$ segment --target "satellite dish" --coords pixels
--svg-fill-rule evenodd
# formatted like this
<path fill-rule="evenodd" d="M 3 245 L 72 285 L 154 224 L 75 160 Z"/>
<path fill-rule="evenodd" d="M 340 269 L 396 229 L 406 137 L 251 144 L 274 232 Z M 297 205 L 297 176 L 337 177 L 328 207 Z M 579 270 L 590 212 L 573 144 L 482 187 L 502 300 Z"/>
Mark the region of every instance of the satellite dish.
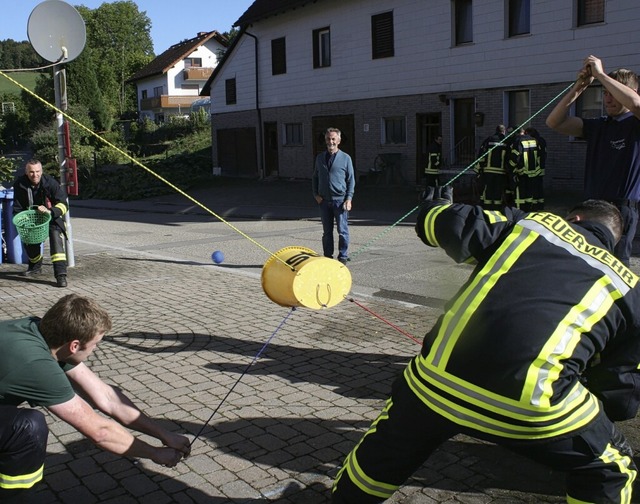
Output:
<path fill-rule="evenodd" d="M 84 21 L 76 9 L 69 4 L 61 0 L 45 0 L 34 8 L 29 17 L 27 31 L 30 43 L 36 52 L 47 61 L 56 63 L 69 62 L 79 56 L 84 48 L 86 40 L 86 29 Z"/>

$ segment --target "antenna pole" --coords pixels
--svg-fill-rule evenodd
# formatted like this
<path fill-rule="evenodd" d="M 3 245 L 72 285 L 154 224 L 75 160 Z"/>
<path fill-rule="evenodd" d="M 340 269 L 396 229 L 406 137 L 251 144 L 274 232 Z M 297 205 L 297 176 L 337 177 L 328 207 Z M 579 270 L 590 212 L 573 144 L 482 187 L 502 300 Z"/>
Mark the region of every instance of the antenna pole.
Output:
<path fill-rule="evenodd" d="M 56 112 L 56 118 L 58 145 L 58 159 L 60 166 L 60 182 L 66 193 L 67 183 L 67 157 L 71 154 L 66 152 L 65 143 L 64 117 L 60 112 Z M 54 65 L 53 69 L 55 100 L 56 107 L 60 110 L 67 111 L 66 72 L 60 65 Z M 74 267 L 75 263 L 72 228 L 70 216 L 70 209 L 68 196 L 66 202 L 68 210 L 65 216 L 66 238 L 66 254 L 68 267 Z"/>

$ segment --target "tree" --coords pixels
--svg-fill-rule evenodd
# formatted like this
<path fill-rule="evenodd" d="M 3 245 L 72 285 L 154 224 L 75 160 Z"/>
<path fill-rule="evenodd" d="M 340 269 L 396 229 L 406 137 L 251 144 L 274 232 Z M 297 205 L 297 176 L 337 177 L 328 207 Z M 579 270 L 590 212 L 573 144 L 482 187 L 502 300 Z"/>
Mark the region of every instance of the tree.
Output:
<path fill-rule="evenodd" d="M 91 10 L 83 6 L 76 7 L 85 21 L 87 32 L 87 45 L 91 50 L 91 59 L 103 99 L 113 115 L 121 115 L 127 110 L 135 107 L 135 90 L 127 89 L 126 80 L 140 68 L 152 60 L 154 56 L 152 40 L 150 34 L 151 22 L 145 12 L 140 12 L 136 4 L 130 0 L 102 4 L 98 9 Z"/>

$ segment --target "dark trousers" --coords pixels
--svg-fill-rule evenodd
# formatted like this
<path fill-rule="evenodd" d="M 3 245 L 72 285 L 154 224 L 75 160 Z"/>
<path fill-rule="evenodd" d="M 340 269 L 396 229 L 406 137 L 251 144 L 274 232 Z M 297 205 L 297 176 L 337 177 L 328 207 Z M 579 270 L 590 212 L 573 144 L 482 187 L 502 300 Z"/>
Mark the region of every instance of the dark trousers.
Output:
<path fill-rule="evenodd" d="M 481 200 L 483 208 L 490 210 L 499 210 L 503 209 L 506 202 L 505 199 L 505 193 L 507 186 L 507 182 L 506 175 L 495 173 L 484 173 L 482 176 L 483 189 L 481 195 Z"/>
<path fill-rule="evenodd" d="M 614 253 L 624 264 L 628 266 L 632 252 L 633 242 L 636 232 L 638 221 L 638 210 L 636 206 L 630 206 L 625 204 L 618 206 L 623 218 L 623 233 L 622 237 L 614 249 Z"/>
<path fill-rule="evenodd" d="M 0 502 L 26 502 L 25 495 L 42 477 L 48 437 L 48 429 L 45 417 L 41 412 L 31 409 L 4 405 L 0 405 Z"/>
<path fill-rule="evenodd" d="M 49 228 L 50 253 L 55 276 L 63 275 L 67 275 L 67 265 L 65 249 L 64 245 L 65 239 L 61 229 L 53 223 Z M 25 248 L 29 259 L 29 266 L 33 267 L 41 263 L 43 259 L 41 244 L 29 245 L 25 244 Z"/>
<path fill-rule="evenodd" d="M 519 441 L 490 438 L 477 432 L 464 429 L 434 412 L 418 399 L 408 386 L 402 375 L 393 385 L 392 395 L 383 411 L 347 458 L 334 483 L 332 503 L 337 504 L 365 504 L 382 502 L 390 497 L 424 462 L 443 442 L 460 432 L 495 442 L 548 466 L 568 473 L 566 483 L 568 496 L 584 503 L 630 503 L 633 482 L 637 473 L 629 446 L 622 435 L 603 413 L 585 428 L 569 437 L 539 441 Z"/>

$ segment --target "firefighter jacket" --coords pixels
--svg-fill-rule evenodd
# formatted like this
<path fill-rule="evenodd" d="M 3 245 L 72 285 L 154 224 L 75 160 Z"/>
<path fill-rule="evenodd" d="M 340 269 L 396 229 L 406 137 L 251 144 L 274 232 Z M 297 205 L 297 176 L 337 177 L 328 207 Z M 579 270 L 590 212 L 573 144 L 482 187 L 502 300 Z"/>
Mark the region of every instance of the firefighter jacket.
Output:
<path fill-rule="evenodd" d="M 539 156 L 539 149 L 536 140 L 532 137 L 528 135 L 521 135 L 515 139 L 511 145 L 508 155 L 507 169 L 509 173 L 516 181 L 518 177 L 524 176 L 529 177 L 536 177 L 542 175 Z"/>
<path fill-rule="evenodd" d="M 425 244 L 442 248 L 456 262 L 477 262 L 471 276 L 445 308 L 445 312 L 425 336 L 421 353 L 406 368 L 404 376 L 410 388 L 425 405 L 451 421 L 490 437 L 529 440 L 551 438 L 575 431 L 589 424 L 603 408 L 612 421 L 635 417 L 640 399 L 640 295 L 637 276 L 612 255 L 613 238 L 607 227 L 594 222 L 570 223 L 553 214 L 542 212 L 525 213 L 517 209 L 505 208 L 504 213 L 486 210 L 481 207 L 435 201 L 424 204 L 417 218 L 416 232 Z"/>
<path fill-rule="evenodd" d="M 507 150 L 507 146 L 504 141 L 504 136 L 495 134 L 489 137 L 483 142 L 480 148 L 478 157 L 480 158 L 474 169 L 478 174 L 487 173 L 505 175 L 505 165 Z"/>
<path fill-rule="evenodd" d="M 63 217 L 68 210 L 66 193 L 59 183 L 51 176 L 43 174 L 38 185 L 34 188 L 26 175 L 22 175 L 15 181 L 13 186 L 14 192 L 13 211 L 14 215 L 33 206 L 45 205 L 51 212 L 51 225 L 57 225 L 60 229 L 64 230 L 64 222 Z"/>
<path fill-rule="evenodd" d="M 441 164 L 442 149 L 441 145 L 434 141 L 427 149 L 427 164 L 424 170 L 424 175 L 438 175 Z"/>

